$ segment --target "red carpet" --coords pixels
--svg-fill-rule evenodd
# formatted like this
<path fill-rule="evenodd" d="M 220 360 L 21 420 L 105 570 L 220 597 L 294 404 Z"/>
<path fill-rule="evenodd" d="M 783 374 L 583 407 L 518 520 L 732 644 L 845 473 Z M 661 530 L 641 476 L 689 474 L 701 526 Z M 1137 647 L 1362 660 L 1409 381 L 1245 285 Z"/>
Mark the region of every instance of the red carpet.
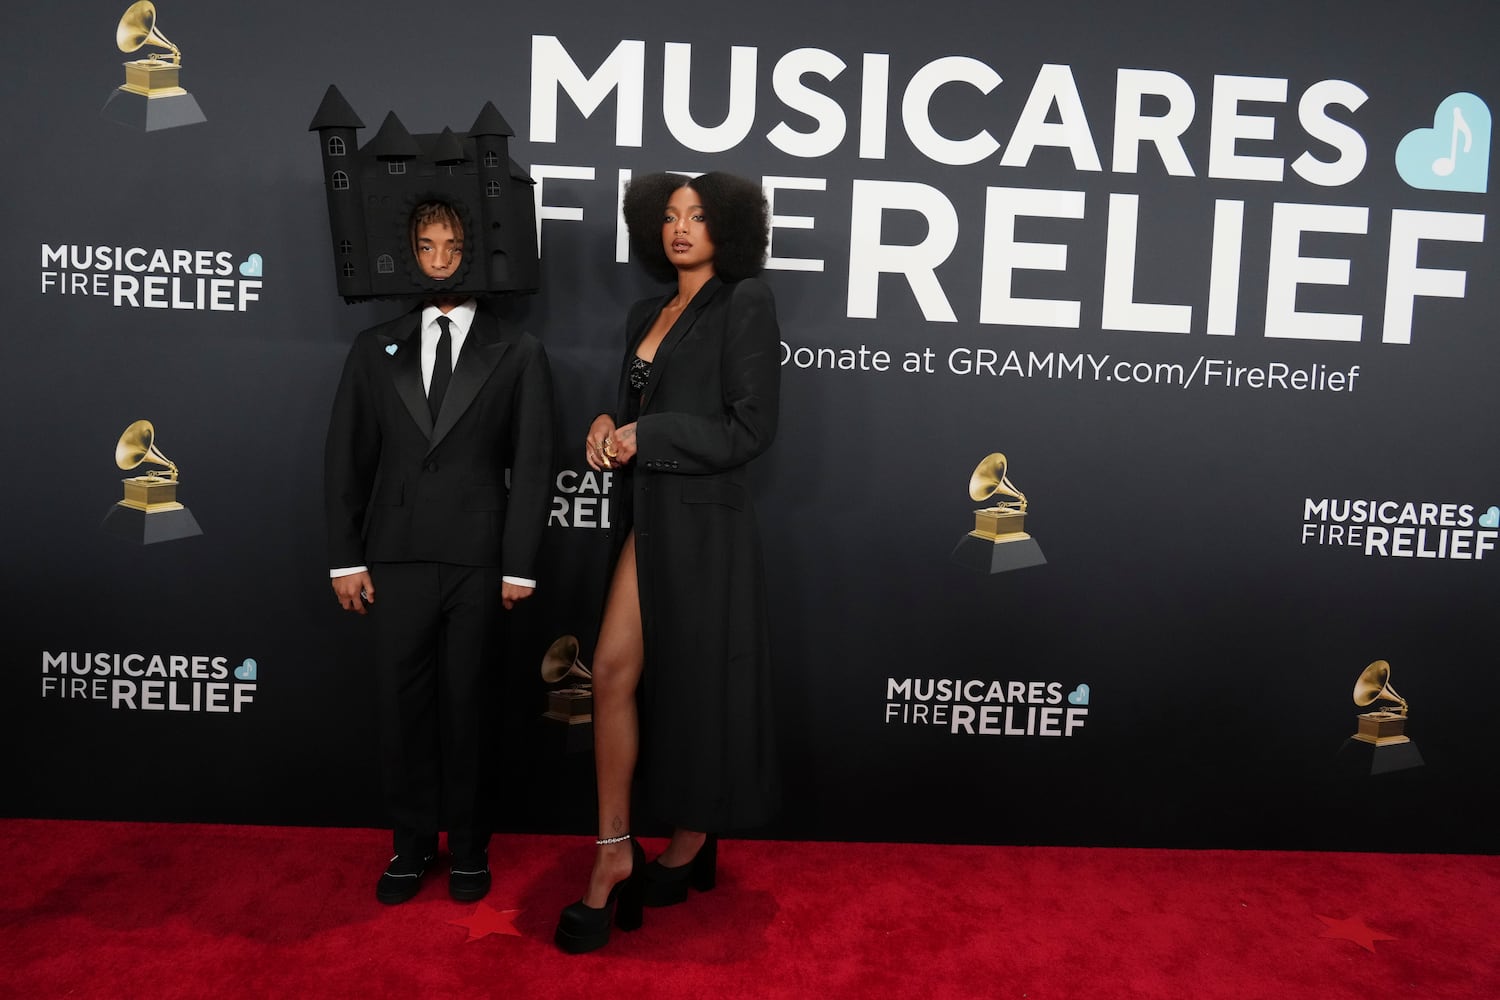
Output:
<path fill-rule="evenodd" d="M 502 836 L 493 845 L 494 888 L 484 904 L 455 904 L 446 895 L 446 875 L 429 877 L 417 900 L 392 908 L 372 898 L 389 839 L 383 831 L 0 820 L 0 996 L 23 998 L 384 998 L 578 997 L 593 1000 L 693 997 L 800 998 L 805 997 L 1270 1000 L 1406 997 L 1493 1000 L 1500 992 L 1500 857 L 895 845 L 728 841 L 721 846 L 719 888 L 675 908 L 647 910 L 646 927 L 589 956 L 564 956 L 550 943 L 557 912 L 580 893 L 593 849 L 584 837 Z"/>

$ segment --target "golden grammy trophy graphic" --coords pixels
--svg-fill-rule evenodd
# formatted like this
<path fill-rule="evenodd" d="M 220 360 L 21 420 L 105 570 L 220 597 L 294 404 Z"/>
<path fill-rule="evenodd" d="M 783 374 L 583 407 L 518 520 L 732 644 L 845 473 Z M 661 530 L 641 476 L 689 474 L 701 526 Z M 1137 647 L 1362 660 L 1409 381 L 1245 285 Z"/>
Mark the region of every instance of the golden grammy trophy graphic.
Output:
<path fill-rule="evenodd" d="M 1357 716 L 1357 729 L 1346 745 L 1352 747 L 1364 770 L 1364 758 L 1368 757 L 1368 774 L 1376 774 L 1422 766 L 1424 762 L 1416 746 L 1405 733 L 1409 703 L 1390 685 L 1391 666 L 1384 660 L 1375 660 L 1363 670 L 1356 681 L 1353 692 L 1353 703 L 1362 708 L 1381 702 L 1395 703 L 1395 710 L 1377 708 Z"/>
<path fill-rule="evenodd" d="M 180 84 L 181 50 L 161 33 L 157 26 L 157 11 L 151 0 L 140 0 L 127 8 L 116 29 L 116 41 L 120 52 L 131 53 L 146 47 L 169 50 L 169 57 L 156 53 L 124 63 L 125 83 L 112 92 L 100 114 L 107 119 L 145 131 L 152 131 L 199 123 L 206 120 L 195 99 Z"/>
<path fill-rule="evenodd" d="M 547 684 L 556 684 L 571 678 L 579 678 L 578 684 L 548 691 L 548 708 L 542 717 L 566 725 L 567 745 L 569 750 L 592 746 L 592 705 L 591 672 L 579 659 L 579 642 L 574 636 L 564 635 L 551 644 L 541 663 L 541 676 Z"/>
<path fill-rule="evenodd" d="M 994 506 L 975 511 L 975 529 L 962 537 L 951 555 L 956 562 L 980 572 L 994 574 L 1044 564 L 1046 560 L 1036 540 L 1024 530 L 1028 507 L 1026 498 L 1007 477 L 1008 463 L 1006 455 L 996 452 L 985 457 L 975 469 L 969 484 L 969 494 L 972 500 L 983 501 L 998 497 L 1005 498 Z"/>
<path fill-rule="evenodd" d="M 145 463 L 167 467 L 165 475 L 152 471 L 123 480 L 124 495 L 106 515 L 102 526 L 108 532 L 145 545 L 203 534 L 190 510 L 177 500 L 178 467 L 161 453 L 155 445 L 155 429 L 149 420 L 137 420 L 126 429 L 116 444 L 115 455 L 117 466 L 123 470 L 132 470 Z"/>

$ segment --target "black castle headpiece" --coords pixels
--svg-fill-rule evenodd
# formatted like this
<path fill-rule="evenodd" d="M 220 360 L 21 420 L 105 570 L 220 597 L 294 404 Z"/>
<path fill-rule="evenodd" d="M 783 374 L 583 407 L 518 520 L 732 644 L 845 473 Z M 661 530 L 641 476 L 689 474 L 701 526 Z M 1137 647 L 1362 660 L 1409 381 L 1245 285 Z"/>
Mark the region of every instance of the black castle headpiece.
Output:
<path fill-rule="evenodd" d="M 380 298 L 426 298 L 439 291 L 472 295 L 537 291 L 539 284 L 533 180 L 508 154 L 508 140 L 515 133 L 491 102 L 486 102 L 468 133 L 410 134 L 392 111 L 363 148 L 356 145 L 355 132 L 365 126 L 334 85 L 329 87 L 308 129 L 319 134 L 338 292 L 349 303 Z M 439 283 L 418 270 L 411 246 L 410 217 L 417 204 L 437 200 L 451 205 L 464 227 L 464 253 L 458 271 Z"/>

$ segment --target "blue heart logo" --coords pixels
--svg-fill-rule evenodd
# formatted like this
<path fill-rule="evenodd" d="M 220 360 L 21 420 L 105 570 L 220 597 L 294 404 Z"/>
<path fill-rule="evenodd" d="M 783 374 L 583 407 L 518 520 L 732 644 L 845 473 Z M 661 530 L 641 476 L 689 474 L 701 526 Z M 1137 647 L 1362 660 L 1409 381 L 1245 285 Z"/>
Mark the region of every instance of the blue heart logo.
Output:
<path fill-rule="evenodd" d="M 234 676 L 237 680 L 246 681 L 253 681 L 257 679 L 257 661 L 251 658 L 246 658 L 241 665 L 234 670 Z"/>
<path fill-rule="evenodd" d="M 1491 506 L 1479 520 L 1479 526 L 1486 528 L 1493 528 L 1500 527 L 1500 506 Z"/>
<path fill-rule="evenodd" d="M 393 343 L 386 346 L 385 351 L 388 355 L 393 356 L 397 353 L 398 345 Z"/>
<path fill-rule="evenodd" d="M 249 277 L 258 277 L 262 276 L 263 270 L 263 263 L 261 255 L 257 253 L 251 253 L 246 260 L 239 265 L 239 271 L 242 276 Z"/>
<path fill-rule="evenodd" d="M 1085 706 L 1089 704 L 1090 698 L 1090 690 L 1089 685 L 1085 683 L 1081 683 L 1073 692 L 1070 692 L 1067 699 L 1070 704 L 1074 705 Z"/>
<path fill-rule="evenodd" d="M 1491 131 L 1491 114 L 1485 103 L 1473 93 L 1460 92 L 1445 98 L 1435 113 L 1432 128 L 1419 128 L 1409 133 L 1399 142 L 1395 157 L 1397 172 L 1408 185 L 1420 189 L 1486 193 Z"/>

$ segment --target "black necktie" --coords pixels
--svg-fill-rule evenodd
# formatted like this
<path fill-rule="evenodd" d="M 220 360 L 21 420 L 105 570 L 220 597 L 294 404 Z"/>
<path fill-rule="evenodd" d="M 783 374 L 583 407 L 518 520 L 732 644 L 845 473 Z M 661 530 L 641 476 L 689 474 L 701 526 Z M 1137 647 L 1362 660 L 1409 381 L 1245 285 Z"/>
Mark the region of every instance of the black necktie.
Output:
<path fill-rule="evenodd" d="M 452 374 L 452 341 L 450 332 L 451 320 L 446 316 L 440 316 L 436 318 L 441 330 L 437 343 L 428 395 L 429 412 L 435 423 Z"/>

